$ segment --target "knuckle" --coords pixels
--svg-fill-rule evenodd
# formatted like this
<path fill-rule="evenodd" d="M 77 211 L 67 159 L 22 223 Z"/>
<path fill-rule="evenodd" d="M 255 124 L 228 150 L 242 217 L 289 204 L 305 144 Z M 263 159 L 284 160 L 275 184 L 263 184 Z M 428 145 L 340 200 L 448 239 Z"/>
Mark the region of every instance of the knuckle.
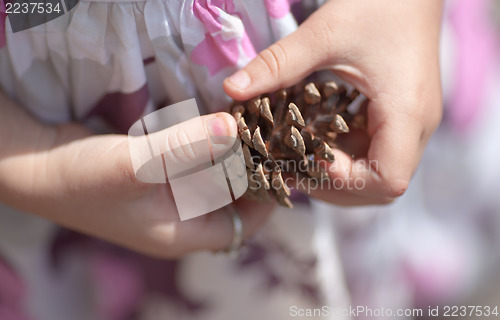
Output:
<path fill-rule="evenodd" d="M 443 109 L 441 103 L 437 103 L 426 115 L 426 116 L 421 118 L 424 120 L 420 120 L 421 127 L 420 142 L 425 143 L 437 129 L 440 125 L 443 117 Z"/>
<path fill-rule="evenodd" d="M 443 118 L 443 110 L 442 103 L 440 100 L 440 102 L 436 104 L 434 112 L 431 113 L 430 120 L 430 128 L 429 128 L 431 132 L 435 131 L 439 126 Z"/>
<path fill-rule="evenodd" d="M 130 156 L 126 156 L 128 157 L 119 158 L 117 162 L 115 168 L 118 175 L 123 179 L 119 180 L 128 184 L 129 183 L 139 189 L 144 190 L 148 190 L 151 186 L 151 185 L 140 181 L 137 177 L 133 167 L 132 160 Z M 128 150 L 129 146 L 127 141 L 126 143 L 125 141 L 115 147 L 122 150 L 115 153 L 119 154 L 125 154 L 129 155 L 130 154 Z"/>
<path fill-rule="evenodd" d="M 413 91 L 409 90 L 411 93 L 409 101 L 406 102 L 407 105 L 412 107 L 408 113 L 410 114 L 421 123 L 424 137 L 427 138 L 439 127 L 443 117 L 443 102 L 440 88 L 434 88 L 429 93 L 427 88 L 413 88 Z"/>
<path fill-rule="evenodd" d="M 405 179 L 394 179 L 389 181 L 388 180 L 385 184 L 386 190 L 386 196 L 391 199 L 394 199 L 400 197 L 405 193 L 408 188 L 409 182 L 409 180 Z"/>
<path fill-rule="evenodd" d="M 179 242 L 174 230 L 175 228 L 168 228 L 172 230 L 167 231 L 162 228 L 158 229 L 158 224 L 154 224 L 145 230 L 144 239 L 140 242 L 148 245 L 140 246 L 144 254 L 157 258 L 164 259 L 169 259 L 176 258 L 180 256 L 186 251 L 184 247 Z"/>
<path fill-rule="evenodd" d="M 266 67 L 273 78 L 278 79 L 280 78 L 283 68 L 286 64 L 287 57 L 286 56 L 286 52 L 283 47 L 280 43 L 275 43 L 269 47 L 260 53 L 259 52 L 259 57 L 262 62 Z"/>
<path fill-rule="evenodd" d="M 196 156 L 195 149 L 194 149 L 192 140 L 185 129 L 178 129 L 176 137 L 178 142 L 180 146 L 181 151 L 185 158 L 186 159 L 190 160 L 194 160 Z"/>
<path fill-rule="evenodd" d="M 194 150 L 190 139 L 188 134 L 185 129 L 177 127 L 171 132 L 167 136 L 165 140 L 166 144 L 165 155 L 171 160 L 181 162 L 181 163 L 187 160 L 191 160 L 195 158 Z"/>
<path fill-rule="evenodd" d="M 316 59 L 314 59 L 320 61 L 322 60 L 331 61 L 335 56 L 338 52 L 337 47 L 341 44 L 339 43 L 335 46 L 331 46 L 332 39 L 335 39 L 334 32 L 337 28 L 332 25 L 332 21 L 326 17 L 320 15 L 320 16 L 315 17 L 313 24 L 305 24 L 301 26 L 304 38 L 304 41 L 308 41 L 309 45 L 313 46 L 315 50 L 312 50 Z"/>
<path fill-rule="evenodd" d="M 138 186 L 142 185 L 142 182 L 141 182 L 137 179 L 131 163 L 130 158 L 126 158 L 128 159 L 123 159 L 123 161 L 118 161 L 116 167 L 117 171 L 122 178 L 126 181 Z"/>

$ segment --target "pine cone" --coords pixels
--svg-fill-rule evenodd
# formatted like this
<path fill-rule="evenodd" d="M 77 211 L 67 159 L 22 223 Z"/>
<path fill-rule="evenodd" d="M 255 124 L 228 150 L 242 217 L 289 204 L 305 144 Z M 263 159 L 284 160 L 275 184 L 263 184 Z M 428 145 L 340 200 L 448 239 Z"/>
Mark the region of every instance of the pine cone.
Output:
<path fill-rule="evenodd" d="M 340 86 L 331 80 L 326 82 L 302 84 L 291 88 L 284 89 L 243 102 L 233 102 L 231 112 L 238 124 L 238 132 L 242 142 L 242 148 L 246 166 L 249 186 L 245 195 L 249 198 L 265 201 L 270 199 L 269 192 L 273 194 L 279 204 L 290 208 L 294 206 L 289 198 L 290 192 L 283 179 L 283 173 L 290 173 L 308 177 L 315 182 L 328 178 L 328 174 L 317 164 L 318 160 L 334 161 L 334 155 L 331 148 L 336 146 L 335 141 L 338 134 L 345 134 L 349 132 L 349 126 L 360 128 L 365 126 L 365 117 L 361 114 L 351 114 L 346 108 L 360 95 L 357 90 L 348 91 L 344 86 Z"/>

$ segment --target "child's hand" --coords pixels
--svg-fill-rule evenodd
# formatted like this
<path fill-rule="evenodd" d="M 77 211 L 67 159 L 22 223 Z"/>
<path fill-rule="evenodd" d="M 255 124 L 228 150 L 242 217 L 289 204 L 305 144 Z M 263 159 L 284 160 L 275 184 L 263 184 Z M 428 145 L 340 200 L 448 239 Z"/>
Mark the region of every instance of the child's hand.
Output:
<path fill-rule="evenodd" d="M 0 136 L 3 148 L 0 152 L 0 201 L 23 211 L 34 213 L 64 226 L 93 235 L 147 254 L 163 257 L 176 257 L 195 250 L 218 250 L 228 248 L 233 236 L 233 226 L 230 214 L 218 212 L 181 222 L 167 184 L 145 184 L 136 180 L 131 161 L 127 135 L 108 135 L 92 136 L 83 127 L 76 125 L 65 125 L 58 127 L 44 127 L 22 112 L 0 93 Z M 250 207 L 245 200 L 236 202 L 246 236 L 254 232 L 265 220 L 272 206 L 253 203 Z M 205 139 L 205 128 L 193 128 L 187 122 L 169 128 L 159 133 L 158 143 L 165 143 L 166 136 L 170 135 L 170 143 L 175 143 L 177 132 L 185 132 L 188 139 L 195 141 Z M 235 138 L 237 129 L 233 118 L 226 112 L 201 117 L 207 129 L 211 119 L 223 120 L 216 123 L 219 132 Z M 179 153 L 183 149 L 177 149 L 176 158 L 185 157 L 188 162 L 190 157 Z"/>
<path fill-rule="evenodd" d="M 353 160 L 351 156 L 339 150 L 334 150 L 336 159 L 330 170 L 331 179 L 345 188 L 333 192 L 326 190 L 315 190 L 312 195 L 330 202 L 345 205 L 387 203 L 404 193 L 415 170 L 427 141 L 440 122 L 441 116 L 441 95 L 438 50 L 442 4 L 441 0 L 414 0 L 402 1 L 380 0 L 358 0 L 354 1 L 330 0 L 299 27 L 297 31 L 274 44 L 262 52 L 242 70 L 226 80 L 224 86 L 227 93 L 235 99 L 244 100 L 256 95 L 292 85 L 314 71 L 322 69 L 330 69 L 357 88 L 371 100 L 368 109 L 368 125 L 369 145 L 365 159 Z M 352 187 L 356 180 L 362 188 Z"/>

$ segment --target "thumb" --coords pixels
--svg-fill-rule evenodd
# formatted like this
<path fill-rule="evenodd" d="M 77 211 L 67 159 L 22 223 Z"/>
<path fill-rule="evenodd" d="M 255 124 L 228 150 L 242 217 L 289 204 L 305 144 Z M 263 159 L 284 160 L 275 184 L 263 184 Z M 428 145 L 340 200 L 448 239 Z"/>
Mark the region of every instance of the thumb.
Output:
<path fill-rule="evenodd" d="M 191 119 L 155 133 L 132 136 L 116 135 L 92 135 L 82 125 L 70 124 L 61 125 L 57 130 L 58 134 L 53 147 L 45 153 L 43 161 L 30 161 L 43 165 L 38 171 L 43 172 L 53 179 L 43 179 L 50 185 L 44 186 L 41 190 L 56 190 L 53 194 L 59 194 L 69 190 L 76 190 L 81 193 L 85 190 L 92 190 L 97 193 L 116 189 L 123 193 L 125 187 L 131 187 L 132 192 L 139 190 L 147 191 L 152 183 L 165 183 L 167 178 L 165 174 L 166 169 L 169 177 L 186 169 L 204 163 L 211 164 L 212 157 L 216 158 L 225 154 L 234 144 L 238 132 L 234 118 L 229 113 L 217 113 Z"/>
<path fill-rule="evenodd" d="M 265 92 L 270 92 L 275 90 L 293 85 L 311 73 L 323 63 L 327 56 L 327 47 L 314 31 L 310 25 L 314 25 L 314 21 L 307 21 L 297 29 L 297 30 L 286 37 L 280 40 L 258 54 L 248 65 L 231 76 L 224 81 L 224 89 L 228 95 L 237 100 L 246 100 Z"/>
<path fill-rule="evenodd" d="M 187 171 L 198 169 L 202 166 L 210 166 L 213 160 L 225 155 L 235 144 L 237 132 L 236 124 L 234 118 L 228 113 L 221 112 L 214 114 L 193 118 L 168 128 L 145 136 L 129 137 L 129 145 L 130 155 L 136 177 L 143 182 L 165 182 L 165 170 L 169 179 Z"/>

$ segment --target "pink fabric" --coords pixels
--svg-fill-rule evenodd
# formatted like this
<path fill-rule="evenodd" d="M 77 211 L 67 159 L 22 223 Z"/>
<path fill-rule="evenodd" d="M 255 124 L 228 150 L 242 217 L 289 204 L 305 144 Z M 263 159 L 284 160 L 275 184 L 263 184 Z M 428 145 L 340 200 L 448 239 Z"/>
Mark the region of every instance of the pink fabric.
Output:
<path fill-rule="evenodd" d="M 207 67 L 211 76 L 217 73 L 225 67 L 235 66 L 237 63 L 239 55 L 237 39 L 224 40 L 221 35 L 212 36 L 208 33 L 206 33 L 205 38 L 192 52 L 191 57 L 192 61 L 197 64 L 202 65 Z"/>
<path fill-rule="evenodd" d="M 25 297 L 25 288 L 23 283 L 16 273 L 0 259 L 0 319 L 5 320 L 28 320 L 29 318 L 24 314 L 23 307 L 23 301 Z"/>
<path fill-rule="evenodd" d="M 222 30 L 222 24 L 218 21 L 219 15 L 220 17 L 219 9 L 223 10 L 229 14 L 235 14 L 235 8 L 234 4 L 232 0 L 196 0 L 193 5 L 193 12 L 196 17 L 201 21 L 202 21 L 206 29 L 211 33 L 213 33 Z"/>
<path fill-rule="evenodd" d="M 296 2 L 300 2 L 302 0 L 265 0 L 265 3 L 267 11 L 272 18 L 279 19 L 283 17 L 290 12 L 291 5 Z"/>
<path fill-rule="evenodd" d="M 427 248 L 425 258 L 420 257 L 416 259 L 410 256 L 414 253 L 409 251 L 402 262 L 402 267 L 405 280 L 413 286 L 414 296 L 415 302 L 420 306 L 433 305 L 445 302 L 452 297 L 464 287 L 464 280 L 467 276 L 469 265 L 467 262 L 467 258 L 458 246 L 454 246 L 454 244 L 436 243 L 433 248 Z"/>
<path fill-rule="evenodd" d="M 145 289 L 141 274 L 141 270 L 129 261 L 125 261 L 107 253 L 96 253 L 92 258 L 92 268 L 94 279 L 97 288 L 98 304 L 98 312 L 102 319 L 111 320 L 121 320 L 126 319 L 138 309 L 143 298 Z"/>
<path fill-rule="evenodd" d="M 457 0 L 454 4 L 451 14 L 451 20 L 456 36 L 457 42 L 458 62 L 455 79 L 457 79 L 454 87 L 450 113 L 451 122 L 459 131 L 464 132 L 475 122 L 478 115 L 481 111 L 480 109 L 483 104 L 484 90 L 488 76 L 492 70 L 492 66 L 497 53 L 497 45 L 494 30 L 488 15 L 489 13 L 490 0 Z"/>
<path fill-rule="evenodd" d="M 234 4 L 232 0 L 196 0 L 193 5 L 193 13 L 203 24 L 207 32 L 203 41 L 195 47 L 191 54 L 191 60 L 198 65 L 206 66 L 211 76 L 215 75 L 224 68 L 236 66 L 240 57 L 240 50 L 240 44 L 246 56 L 251 59 L 256 56 L 255 50 L 245 30 L 239 39 L 237 36 L 226 40 L 219 32 L 225 28 L 219 20 L 220 14 L 219 9 L 229 14 L 237 16 Z"/>
<path fill-rule="evenodd" d="M 130 127 L 140 116 L 145 110 L 149 97 L 149 92 L 146 84 L 135 92 L 127 93 L 118 92 L 108 93 L 94 106 L 85 118 L 87 119 L 95 116 L 99 116 L 112 126 L 120 133 L 127 133 Z"/>

